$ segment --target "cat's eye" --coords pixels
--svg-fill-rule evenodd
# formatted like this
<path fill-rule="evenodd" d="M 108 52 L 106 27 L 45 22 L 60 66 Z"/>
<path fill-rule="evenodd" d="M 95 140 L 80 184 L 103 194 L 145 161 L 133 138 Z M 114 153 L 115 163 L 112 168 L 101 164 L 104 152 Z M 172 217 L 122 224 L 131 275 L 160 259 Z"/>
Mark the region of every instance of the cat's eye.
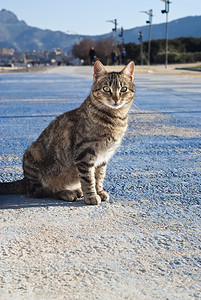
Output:
<path fill-rule="evenodd" d="M 110 88 L 108 86 L 104 86 L 103 89 L 105 92 L 110 92 Z"/>
<path fill-rule="evenodd" d="M 127 87 L 125 86 L 121 88 L 121 92 L 123 92 L 123 93 L 127 91 Z"/>

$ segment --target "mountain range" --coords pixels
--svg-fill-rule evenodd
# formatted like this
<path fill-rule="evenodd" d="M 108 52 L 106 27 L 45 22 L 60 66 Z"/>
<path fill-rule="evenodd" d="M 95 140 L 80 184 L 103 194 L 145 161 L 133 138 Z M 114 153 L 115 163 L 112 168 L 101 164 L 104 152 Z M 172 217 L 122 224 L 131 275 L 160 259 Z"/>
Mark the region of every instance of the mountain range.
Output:
<path fill-rule="evenodd" d="M 79 42 L 81 39 L 88 38 L 95 40 L 102 38 L 106 38 L 112 35 L 114 33 L 110 33 L 102 35 L 92 36 L 68 34 L 58 31 L 45 30 L 27 25 L 24 21 L 20 21 L 15 14 L 7 10 L 3 9 L 0 12 L 0 48 L 13 48 L 18 51 L 37 50 L 49 50 L 57 48 L 60 48 L 66 51 L 71 50 L 74 44 Z M 181 37 L 201 37 L 201 16 L 190 16 L 188 17 L 182 18 L 169 22 L 168 27 L 168 35 L 169 39 Z M 149 29 L 149 25 L 132 28 L 133 29 L 124 30 L 124 42 L 126 43 L 133 42 L 138 43 L 138 34 L 141 30 L 144 41 L 148 40 Z M 152 24 L 151 35 L 151 39 L 161 39 L 165 38 L 165 22 L 160 24 Z"/>

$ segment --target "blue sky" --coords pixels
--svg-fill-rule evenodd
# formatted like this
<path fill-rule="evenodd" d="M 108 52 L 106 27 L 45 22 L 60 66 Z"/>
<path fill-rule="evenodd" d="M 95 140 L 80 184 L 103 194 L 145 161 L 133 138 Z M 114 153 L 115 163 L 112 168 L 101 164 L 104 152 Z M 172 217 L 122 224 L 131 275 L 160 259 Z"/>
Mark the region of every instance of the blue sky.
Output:
<path fill-rule="evenodd" d="M 112 23 L 105 21 L 117 19 L 118 23 L 118 27 L 124 27 L 124 29 L 128 29 L 142 25 L 146 25 L 147 15 L 139 11 L 148 11 L 149 9 L 153 9 L 153 24 L 161 23 L 165 22 L 165 14 L 161 14 L 161 10 L 165 8 L 165 4 L 160 0 L 84 0 L 76 0 L 72 1 L 66 0 L 59 0 L 55 1 L 51 0 L 7 0 L 5 1 L 0 1 L 0 9 L 6 9 L 11 11 L 16 14 L 19 20 L 24 20 L 28 25 L 37 27 L 44 29 L 58 30 L 69 33 L 96 35 L 110 32 L 113 26 Z M 188 16 L 201 15 L 201 0 L 172 0 L 170 6 L 169 21 Z"/>

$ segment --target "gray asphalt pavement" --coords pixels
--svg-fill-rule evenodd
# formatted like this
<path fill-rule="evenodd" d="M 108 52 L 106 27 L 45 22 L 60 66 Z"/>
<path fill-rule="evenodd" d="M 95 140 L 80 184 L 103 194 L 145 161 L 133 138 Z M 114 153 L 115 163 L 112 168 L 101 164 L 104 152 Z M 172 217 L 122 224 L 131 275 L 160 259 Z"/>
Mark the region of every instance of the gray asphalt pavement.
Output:
<path fill-rule="evenodd" d="M 136 92 L 135 101 L 131 110 L 128 130 L 120 148 L 110 161 L 104 186 L 111 196 L 110 202 L 95 206 L 86 206 L 81 198 L 78 202 L 69 203 L 47 199 L 28 199 L 24 196 L 0 196 L 1 255 L 0 266 L 0 299 L 9 299 L 138 299 L 201 299 L 200 279 L 201 275 L 200 243 L 201 163 L 201 79 L 197 78 L 147 74 L 136 74 L 135 80 Z M 0 181 L 7 181 L 22 178 L 21 160 L 25 149 L 32 143 L 55 116 L 80 105 L 90 91 L 92 80 L 87 73 L 85 77 L 82 70 L 80 77 L 78 72 L 77 77 L 64 73 L 50 74 L 0 74 Z"/>

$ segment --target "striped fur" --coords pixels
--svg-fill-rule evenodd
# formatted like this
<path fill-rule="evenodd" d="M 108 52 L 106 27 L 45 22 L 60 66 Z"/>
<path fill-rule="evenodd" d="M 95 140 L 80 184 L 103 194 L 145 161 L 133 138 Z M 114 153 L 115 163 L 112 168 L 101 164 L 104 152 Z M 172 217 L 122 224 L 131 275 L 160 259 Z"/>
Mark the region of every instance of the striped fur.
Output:
<path fill-rule="evenodd" d="M 119 145 L 127 127 L 128 115 L 128 111 L 133 101 L 134 95 L 134 87 L 133 82 L 134 66 L 133 62 L 129 63 L 120 73 L 113 72 L 109 74 L 101 63 L 97 61 L 94 66 L 94 82 L 91 93 L 79 108 L 65 113 L 56 118 L 41 134 L 37 140 L 26 151 L 23 158 L 23 167 L 26 186 L 26 192 L 28 197 L 50 197 L 72 201 L 83 195 L 86 204 L 98 204 L 109 199 L 109 195 L 103 189 L 103 182 L 108 161 L 114 153 L 116 149 Z M 5 186 L 3 192 L 5 194 Z M 9 183 L 7 193 L 9 188 Z"/>

